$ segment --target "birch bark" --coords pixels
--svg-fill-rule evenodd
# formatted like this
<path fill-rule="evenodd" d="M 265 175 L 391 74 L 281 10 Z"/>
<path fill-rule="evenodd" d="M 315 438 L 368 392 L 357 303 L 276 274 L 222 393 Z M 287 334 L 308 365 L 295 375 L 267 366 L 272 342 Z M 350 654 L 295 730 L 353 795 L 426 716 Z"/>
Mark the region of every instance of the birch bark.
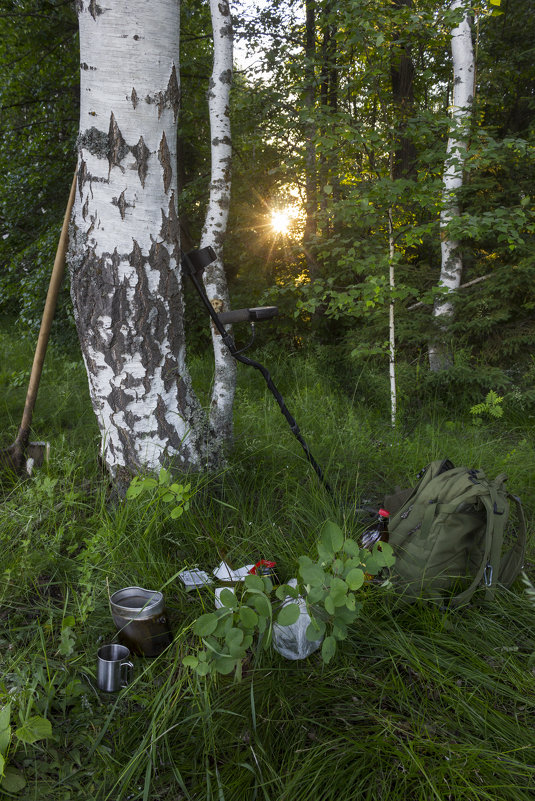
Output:
<path fill-rule="evenodd" d="M 229 310 L 229 297 L 222 257 L 222 251 L 227 225 L 230 202 L 232 153 L 229 103 L 233 64 L 233 32 L 229 5 L 227 0 L 210 0 L 213 35 L 213 68 L 208 95 L 211 138 L 211 174 L 210 193 L 206 219 L 201 238 L 201 247 L 213 246 L 218 259 L 206 268 L 203 277 L 206 293 L 216 311 Z M 210 409 L 210 426 L 221 446 L 231 446 L 233 435 L 232 413 L 236 381 L 236 363 L 212 324 L 212 339 L 215 363 L 214 381 Z"/>
<path fill-rule="evenodd" d="M 460 214 L 458 199 L 458 191 L 463 183 L 463 168 L 468 141 L 472 113 L 475 73 L 475 62 L 469 11 L 464 0 L 452 0 L 451 9 L 455 10 L 465 7 L 463 18 L 459 24 L 453 29 L 451 42 L 454 78 L 452 118 L 444 168 L 442 203 L 440 218 L 441 242 L 441 268 L 439 285 L 451 292 L 459 288 L 461 282 L 463 265 L 458 242 L 448 236 L 447 225 Z M 431 370 L 437 371 L 451 365 L 451 357 L 444 342 L 439 339 L 429 346 L 429 360 Z M 438 330 L 446 331 L 447 319 L 453 314 L 453 303 L 447 297 L 435 304 L 433 314 Z"/>
<path fill-rule="evenodd" d="M 96 0 L 77 0 L 80 34 L 81 68 L 80 134 L 78 140 L 78 187 L 70 233 L 71 291 L 79 337 L 89 379 L 90 394 L 102 437 L 102 457 L 116 480 L 141 469 L 156 470 L 163 464 L 172 464 L 181 469 L 200 467 L 205 462 L 205 418 L 192 390 L 185 360 L 182 287 L 179 265 L 179 230 L 176 206 L 176 128 L 179 103 L 179 5 L 177 0 L 158 0 L 157 9 L 145 0 L 119 0 L 100 6 Z"/>

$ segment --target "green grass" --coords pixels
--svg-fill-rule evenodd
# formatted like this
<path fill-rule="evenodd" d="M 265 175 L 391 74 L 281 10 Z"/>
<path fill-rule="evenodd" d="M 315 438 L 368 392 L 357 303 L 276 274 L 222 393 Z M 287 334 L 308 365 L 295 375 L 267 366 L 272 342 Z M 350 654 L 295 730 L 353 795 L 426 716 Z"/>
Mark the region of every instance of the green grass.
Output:
<path fill-rule="evenodd" d="M 27 779 L 17 798 L 81 801 L 131 799 L 217 801 L 348 801 L 352 799 L 531 800 L 535 789 L 535 660 L 535 611 L 519 586 L 500 592 L 494 605 L 446 613 L 428 605 L 401 606 L 395 596 L 368 586 L 363 592 L 363 612 L 334 660 L 326 667 L 317 654 L 295 664 L 267 651 L 245 665 L 241 684 L 226 677 L 204 682 L 182 667 L 181 659 L 195 644 L 191 623 L 214 603 L 211 591 L 187 593 L 173 576 L 185 565 L 212 568 L 224 557 L 236 566 L 263 558 L 276 558 L 283 579 L 295 575 L 297 555 L 311 552 L 323 521 L 330 517 L 355 534 L 363 524 L 354 509 L 413 481 L 421 466 L 439 457 L 509 475 L 511 490 L 523 498 L 531 533 L 535 511 L 533 425 L 504 418 L 488 426 L 474 426 L 462 396 L 455 408 L 436 405 L 411 414 L 402 408 L 400 430 L 391 431 L 383 396 L 389 389 L 380 373 L 363 370 L 356 388 L 339 382 L 333 390 L 326 362 L 297 355 L 281 360 L 268 348 L 264 359 L 336 493 L 335 500 L 321 487 L 258 373 L 240 367 L 236 411 L 236 446 L 226 469 L 213 476 L 190 476 L 195 492 L 190 510 L 177 520 L 168 519 L 167 509 L 140 499 L 118 503 L 98 465 L 98 436 L 79 359 L 50 351 L 31 436 L 51 441 L 50 465 L 24 481 L 3 478 L 0 522 L 0 707 L 11 701 L 13 730 L 35 714 L 51 720 L 53 737 L 27 746 L 12 737 L 7 761 Z M 114 637 L 107 593 L 131 584 L 164 589 L 175 638 L 170 649 L 153 661 L 136 658 L 134 682 L 117 696 L 106 697 L 95 689 L 96 649 Z M 14 439 L 25 395 L 24 377 L 31 363 L 31 348 L 3 333 L 0 337 L 0 380 L 4 445 Z M 193 379 L 207 398 L 210 379 L 209 360 L 196 360 Z"/>

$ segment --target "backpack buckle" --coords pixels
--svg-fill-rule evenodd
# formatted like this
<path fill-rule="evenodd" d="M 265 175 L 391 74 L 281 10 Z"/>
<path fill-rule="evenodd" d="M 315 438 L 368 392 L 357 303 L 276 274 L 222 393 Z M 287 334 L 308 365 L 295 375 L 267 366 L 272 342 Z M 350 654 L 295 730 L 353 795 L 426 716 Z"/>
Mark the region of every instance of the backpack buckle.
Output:
<path fill-rule="evenodd" d="M 492 586 L 493 572 L 493 566 L 489 563 L 486 564 L 483 576 L 485 586 L 490 587 Z"/>

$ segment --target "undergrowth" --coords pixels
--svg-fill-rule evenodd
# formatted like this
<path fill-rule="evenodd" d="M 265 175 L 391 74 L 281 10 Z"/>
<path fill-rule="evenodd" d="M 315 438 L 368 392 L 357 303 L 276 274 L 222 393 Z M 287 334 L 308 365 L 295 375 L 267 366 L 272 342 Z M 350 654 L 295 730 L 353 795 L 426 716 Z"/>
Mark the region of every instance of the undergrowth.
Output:
<path fill-rule="evenodd" d="M 174 520 L 165 502 L 148 505 L 144 496 L 119 502 L 98 464 L 98 437 L 79 358 L 51 352 L 36 408 L 32 438 L 51 440 L 50 464 L 25 480 L 2 476 L 0 522 L 0 708 L 10 704 L 11 732 L 8 743 L 0 730 L 0 749 L 9 768 L 25 782 L 12 795 L 20 799 L 105 800 L 285 801 L 371 799 L 531 800 L 535 789 L 535 639 L 535 612 L 521 584 L 500 592 L 494 605 L 447 612 L 426 604 L 403 607 L 393 593 L 379 594 L 371 584 L 362 593 L 363 611 L 328 666 L 317 655 L 293 663 L 268 650 L 244 666 L 240 684 L 225 676 L 201 678 L 183 667 L 182 660 L 194 643 L 193 621 L 215 605 L 211 588 L 187 592 L 175 575 L 186 566 L 211 570 L 224 558 L 235 567 L 274 558 L 282 582 L 296 575 L 298 555 L 310 554 L 325 519 L 336 521 L 348 534 L 357 535 L 366 523 L 366 512 L 397 486 L 410 486 L 423 465 L 438 457 L 509 476 L 510 489 L 522 497 L 531 531 L 535 512 L 533 422 L 508 413 L 506 395 L 503 416 L 476 425 L 470 411 L 474 396 L 402 409 L 399 430 L 389 428 L 386 378 L 364 367 L 357 386 L 333 386 L 320 356 L 287 355 L 284 361 L 268 348 L 263 356 L 334 491 L 332 496 L 321 486 L 257 372 L 240 369 L 235 418 L 236 446 L 226 468 L 213 475 L 191 476 L 190 508 Z M 156 660 L 135 659 L 134 681 L 118 694 L 108 696 L 95 689 L 96 650 L 116 636 L 109 609 L 109 593 L 131 584 L 163 590 L 174 637 L 172 645 Z M 24 398 L 30 348 L 4 334 L 0 337 L 3 446 L 14 438 Z M 38 717 L 51 722 L 52 734 L 27 743 L 14 735 Z M 207 359 L 193 363 L 194 380 L 207 398 L 211 375 Z M 525 571 L 533 578 L 531 541 Z"/>

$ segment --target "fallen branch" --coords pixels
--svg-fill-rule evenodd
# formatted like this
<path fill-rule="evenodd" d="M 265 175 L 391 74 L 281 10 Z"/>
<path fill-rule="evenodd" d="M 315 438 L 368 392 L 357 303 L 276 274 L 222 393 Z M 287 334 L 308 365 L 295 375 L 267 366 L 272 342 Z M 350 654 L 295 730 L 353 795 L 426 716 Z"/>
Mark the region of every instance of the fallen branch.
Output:
<path fill-rule="evenodd" d="M 467 288 L 490 278 L 494 274 L 488 274 L 474 279 L 464 284 L 460 285 L 456 291 Z M 407 307 L 407 310 L 411 310 L 430 304 L 423 301 L 419 301 Z"/>

